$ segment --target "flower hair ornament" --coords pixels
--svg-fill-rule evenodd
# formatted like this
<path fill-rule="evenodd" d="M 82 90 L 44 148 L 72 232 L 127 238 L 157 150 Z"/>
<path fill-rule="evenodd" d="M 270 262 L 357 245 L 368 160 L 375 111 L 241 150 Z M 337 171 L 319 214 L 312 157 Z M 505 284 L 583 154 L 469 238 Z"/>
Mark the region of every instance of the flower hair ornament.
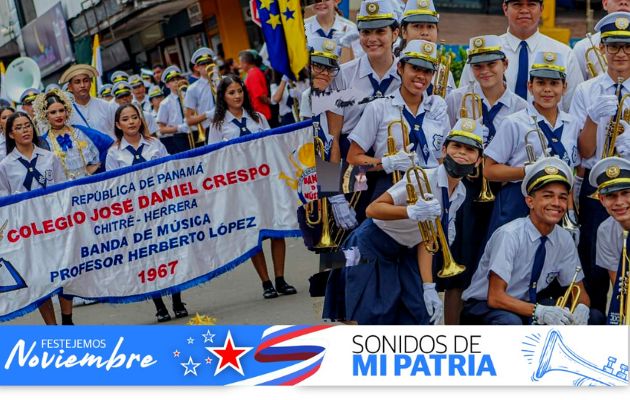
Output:
<path fill-rule="evenodd" d="M 55 88 L 48 92 L 39 94 L 36 98 L 33 104 L 34 111 L 36 120 L 48 126 L 50 125 L 47 118 L 47 111 L 46 113 L 47 105 L 47 99 L 52 96 L 58 97 L 61 101 L 66 111 L 67 115 L 67 121 L 70 120 L 73 110 L 72 101 L 69 96 L 65 92 Z"/>

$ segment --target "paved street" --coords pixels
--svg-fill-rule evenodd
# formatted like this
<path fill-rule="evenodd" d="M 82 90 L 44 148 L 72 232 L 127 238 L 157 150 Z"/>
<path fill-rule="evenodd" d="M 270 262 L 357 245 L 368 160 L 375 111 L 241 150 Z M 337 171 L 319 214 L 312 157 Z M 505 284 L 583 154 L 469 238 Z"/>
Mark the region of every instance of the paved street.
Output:
<path fill-rule="evenodd" d="M 267 300 L 263 299 L 260 281 L 250 261 L 205 284 L 186 291 L 181 295 L 192 317 L 196 313 L 217 318 L 217 324 L 308 324 L 321 323 L 321 301 L 311 298 L 308 293 L 308 279 L 317 269 L 318 257 L 305 249 L 301 238 L 287 239 L 287 257 L 286 280 L 297 288 L 298 294 L 290 296 L 281 296 L 275 299 Z M 75 307 L 73 317 L 75 323 L 83 325 L 146 325 L 157 324 L 154 316 L 155 310 L 152 300 L 127 304 L 97 304 Z M 43 324 L 40 314 L 36 311 L 3 324 L 5 325 L 31 324 L 36 325 Z M 269 241 L 264 243 L 268 267 L 272 271 Z M 188 318 L 169 321 L 164 324 L 186 324 Z M 60 312 L 56 302 L 58 322 L 60 319 Z M 167 305 L 170 309 L 170 299 L 166 299 Z"/>

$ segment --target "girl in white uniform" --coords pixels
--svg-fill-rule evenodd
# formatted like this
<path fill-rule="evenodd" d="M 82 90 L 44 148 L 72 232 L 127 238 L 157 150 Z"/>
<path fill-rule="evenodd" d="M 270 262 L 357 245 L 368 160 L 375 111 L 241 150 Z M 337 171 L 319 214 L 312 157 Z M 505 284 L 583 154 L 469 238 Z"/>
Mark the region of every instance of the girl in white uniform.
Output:
<path fill-rule="evenodd" d="M 6 146 L 7 157 L 0 161 L 0 196 L 6 196 L 46 187 L 55 183 L 63 182 L 65 177 L 59 161 L 52 153 L 37 146 L 40 140 L 35 133 L 33 122 L 25 112 L 18 111 L 9 117 L 6 124 L 7 133 Z M 56 325 L 56 319 L 53 307 L 52 301 L 49 297 L 38 307 L 46 325 Z M 72 301 L 59 297 L 62 310 L 62 320 L 64 325 L 72 325 Z"/>
<path fill-rule="evenodd" d="M 228 75 L 220 81 L 217 91 L 217 106 L 215 110 L 209 130 L 208 140 L 210 144 L 232 139 L 249 134 L 271 129 L 265 117 L 254 110 L 249 99 L 248 93 L 242 80 L 234 75 Z"/>
<path fill-rule="evenodd" d="M 115 115 L 115 127 L 114 131 L 117 139 L 108 152 L 106 160 L 106 170 L 108 171 L 127 166 L 133 165 L 167 156 L 168 152 L 160 140 L 150 136 L 147 128 L 136 105 L 126 103 L 118 108 Z M 158 322 L 165 322 L 171 319 L 161 296 L 157 295 L 153 299 L 157 311 L 156 316 Z M 172 294 L 174 313 L 177 318 L 184 317 L 189 314 L 182 302 L 180 291 Z"/>
<path fill-rule="evenodd" d="M 339 43 L 343 40 L 346 46 L 353 52 L 346 57 L 348 59 L 361 57 L 364 53 L 358 39 L 358 31 L 356 25 L 351 21 L 343 17 L 339 12 L 337 6 L 338 0 L 321 0 L 316 2 L 313 6 L 314 15 L 304 20 L 305 30 L 306 36 L 308 41 L 316 37 L 320 37 L 333 40 Z"/>
<path fill-rule="evenodd" d="M 0 161 L 6 156 L 6 146 L 5 144 L 6 140 L 5 131 L 7 119 L 16 111 L 11 107 L 0 107 Z"/>

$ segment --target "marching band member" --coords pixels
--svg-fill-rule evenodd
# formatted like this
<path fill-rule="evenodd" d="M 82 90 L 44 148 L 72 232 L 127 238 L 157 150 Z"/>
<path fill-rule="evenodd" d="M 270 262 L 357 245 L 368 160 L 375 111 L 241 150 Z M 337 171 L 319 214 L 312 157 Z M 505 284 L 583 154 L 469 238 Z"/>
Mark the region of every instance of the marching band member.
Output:
<path fill-rule="evenodd" d="M 90 91 L 92 80 L 99 74 L 94 68 L 89 65 L 83 64 L 77 64 L 68 68 L 62 75 L 60 79 L 60 84 L 68 84 L 67 89 L 73 96 L 74 101 L 72 105 L 75 112 L 70 114 L 70 125 L 81 125 L 109 135 L 113 140 L 114 115 L 117 107 L 115 103 L 109 102 L 99 98 L 91 98 Z"/>
<path fill-rule="evenodd" d="M 6 151 L 9 155 L 0 162 L 0 196 L 7 196 L 13 194 L 26 192 L 64 181 L 65 177 L 59 161 L 51 152 L 38 147 L 39 138 L 35 132 L 35 126 L 26 112 L 18 111 L 9 117 L 7 123 Z M 39 312 L 47 325 L 56 325 L 56 319 L 51 298 L 47 298 L 44 302 L 39 305 Z M 72 325 L 72 300 L 59 296 L 62 313 L 62 324 L 67 325 Z"/>
<path fill-rule="evenodd" d="M 313 9 L 316 14 L 304 20 L 305 32 L 308 43 L 314 38 L 319 37 L 333 40 L 339 44 L 344 36 L 354 39 L 349 44 L 353 54 L 353 58 L 360 58 L 364 53 L 358 39 L 358 33 L 356 25 L 351 21 L 343 17 L 338 11 L 337 5 L 341 0 L 313 0 L 314 5 Z"/>
<path fill-rule="evenodd" d="M 438 30 L 439 16 L 434 5 L 433 0 L 419 0 L 415 1 L 407 1 L 400 22 L 400 34 L 402 38 L 398 50 L 403 49 L 408 41 L 416 39 L 422 39 L 437 44 L 439 28 Z M 450 70 L 447 81 L 447 95 L 456 87 L 454 79 Z M 429 95 L 433 94 L 434 81 L 426 90 Z M 437 79 L 437 73 L 433 79 Z"/>
<path fill-rule="evenodd" d="M 164 97 L 163 93 L 160 87 L 154 84 L 149 90 L 149 95 L 148 93 L 149 100 L 151 104 L 151 111 L 150 111 L 153 116 L 156 121 L 159 108 L 160 103 L 163 101 Z M 155 132 L 159 135 L 159 130 Z"/>
<path fill-rule="evenodd" d="M 279 106 L 280 125 L 288 125 L 296 122 L 296 116 L 299 120 L 299 111 L 298 115 L 294 116 L 294 104 L 301 99 L 303 91 L 309 86 L 308 79 L 306 75 L 306 70 L 301 70 L 296 83 L 290 83 L 290 78 L 285 75 L 282 76 L 279 83 L 272 83 L 270 86 L 270 92 L 272 93 L 271 104 Z"/>
<path fill-rule="evenodd" d="M 608 313 L 608 324 L 619 325 L 619 313 L 620 309 L 619 296 L 621 288 L 620 284 L 624 277 L 621 276 L 623 266 L 622 259 L 624 252 L 624 232 L 630 231 L 630 161 L 617 157 L 610 157 L 601 160 L 594 166 L 589 177 L 591 186 L 598 187 L 599 200 L 610 216 L 599 226 L 597 234 L 596 253 L 596 265 L 608 273 L 613 287 L 611 301 Z M 630 264 L 626 256 L 626 276 Z M 630 248 L 626 240 L 626 253 Z"/>
<path fill-rule="evenodd" d="M 213 76 L 209 76 L 206 68 L 210 65 L 214 63 L 215 54 L 209 48 L 203 47 L 196 50 L 191 57 L 191 61 L 194 65 L 194 70 L 198 72 L 200 79 L 191 84 L 186 94 L 184 103 L 186 118 L 186 123 L 196 131 L 198 123 L 205 129 L 207 134 L 210 123 L 216 104 L 212 88 L 216 83 Z M 194 137 L 196 141 L 200 132 Z"/>
<path fill-rule="evenodd" d="M 32 120 L 34 117 L 33 103 L 35 99 L 40 92 L 38 89 L 31 88 L 25 90 L 20 97 L 19 102 L 21 106 L 21 109 L 27 113 Z"/>
<path fill-rule="evenodd" d="M 228 75 L 221 80 L 218 86 L 217 93 L 217 104 L 209 130 L 208 139 L 209 144 L 228 140 L 248 134 L 255 133 L 265 130 L 270 129 L 269 125 L 264 115 L 255 111 L 252 107 L 248 93 L 243 82 L 236 75 Z"/>
<path fill-rule="evenodd" d="M 394 139 L 397 146 L 396 153 L 388 154 L 388 137 L 392 128 L 391 124 L 397 121 L 404 123 L 408 131 L 408 135 L 419 160 L 418 164 L 424 168 L 434 168 L 438 166 L 438 161 L 442 154 L 442 143 L 444 139 L 444 132 L 447 127 L 446 113 L 442 112 L 446 107 L 443 99 L 425 93 L 432 79 L 437 66 L 437 52 L 435 44 L 422 40 L 411 40 L 401 53 L 397 66 L 397 73 L 402 82 L 399 90 L 393 93 L 393 98 L 382 98 L 374 100 L 367 105 L 359 121 L 348 138 L 351 143 L 347 158 L 348 163 L 355 165 L 377 165 L 373 171 L 368 172 L 368 189 L 372 200 L 378 197 L 392 185 L 392 173 L 397 170 L 405 172 L 412 162 L 408 150 L 403 147 L 402 126 L 398 125 Z M 436 109 L 441 119 L 434 119 Z M 367 154 L 372 149 L 374 156 Z"/>
<path fill-rule="evenodd" d="M 630 93 L 630 44 L 630 12 L 616 12 L 608 15 L 598 22 L 595 28 L 601 35 L 600 50 L 607 60 L 607 72 L 578 86 L 571 109 L 571 114 L 576 116 L 584 127 L 579 136 L 578 147 L 583 160 L 582 165 L 585 169 L 584 178 L 579 197 L 581 234 L 581 238 L 578 249 L 586 277 L 585 284 L 591 298 L 592 307 L 605 313 L 609 286 L 609 277 L 605 270 L 596 267 L 596 244 L 598 227 L 609 216 L 601 203 L 591 197 L 597 188 L 589 184 L 591 169 L 601 159 L 604 152 L 604 145 L 608 130 L 609 123 L 616 118 L 620 97 Z M 620 153 L 629 148 L 627 140 L 630 135 L 619 135 L 616 144 L 616 150 Z M 623 82 L 619 88 L 619 98 L 616 94 L 619 80 Z M 620 126 L 626 124 L 622 119 Z"/>
<path fill-rule="evenodd" d="M 118 70 L 114 71 L 110 77 L 112 85 L 113 84 L 115 84 L 119 82 L 129 82 L 129 76 L 126 72 Z"/>
<path fill-rule="evenodd" d="M 6 155 L 6 125 L 8 118 L 16 111 L 11 107 L 8 106 L 4 107 L 0 107 L 0 162 Z"/>
<path fill-rule="evenodd" d="M 112 91 L 113 85 L 109 84 L 103 84 L 100 89 L 98 95 L 98 97 L 106 101 L 109 101 L 113 99 Z"/>
<path fill-rule="evenodd" d="M 537 324 L 552 325 L 587 324 L 602 323 L 603 315 L 589 308 L 589 299 L 582 282 L 583 274 L 575 269 L 580 267 L 576 249 L 570 234 L 557 225 L 567 209 L 574 172 L 567 164 L 554 156 L 540 159 L 529 168 L 521 186 L 521 194 L 526 197 L 529 216 L 516 219 L 502 226 L 494 232 L 487 245 L 471 284 L 463 293 L 465 303 L 461 319 L 464 324 L 516 325 L 527 324 L 530 319 Z M 581 290 L 577 306 L 572 314 L 568 309 L 553 305 L 543 305 L 549 302 L 542 291 L 556 278 L 561 286 L 569 286 L 575 276 L 575 283 Z"/>
<path fill-rule="evenodd" d="M 519 188 L 521 181 L 526 174 L 525 167 L 528 160 L 525 137 L 533 148 L 536 159 L 544 152 L 557 156 L 572 168 L 576 167 L 579 162 L 577 143 L 579 128 L 574 118 L 560 109 L 560 102 L 567 89 L 566 76 L 566 61 L 562 54 L 551 52 L 537 52 L 534 57 L 528 87 L 534 100 L 527 108 L 505 118 L 497 130 L 499 132 L 489 144 L 485 153 L 486 157 L 484 169 L 484 175 L 489 181 L 506 182 L 497 194 L 488 230 L 488 239 L 497 228 L 513 219 L 526 216 L 529 211 Z M 547 148 L 543 149 L 540 137 L 545 139 Z M 572 232 L 577 243 L 579 232 Z M 571 197 L 570 208 L 574 209 Z M 573 211 L 570 216 L 574 217 Z"/>
<path fill-rule="evenodd" d="M 131 95 L 135 90 L 128 82 L 120 81 L 113 86 L 113 91 L 115 98 L 116 103 L 120 106 L 125 105 L 132 104 L 136 105 L 140 112 L 141 116 L 145 121 L 148 134 L 153 135 L 158 131 L 158 126 L 153 113 L 144 111 L 139 104 L 135 104 L 133 99 Z"/>
<path fill-rule="evenodd" d="M 178 89 L 180 84 L 181 70 L 176 66 L 173 65 L 168 67 L 162 72 L 161 77 L 162 82 L 169 88 L 170 94 L 160 103 L 157 118 L 161 139 L 170 154 L 174 154 L 188 150 L 190 146 L 188 137 L 190 129 L 185 120 L 185 116 L 182 102 L 178 94 Z"/>
<path fill-rule="evenodd" d="M 342 108 L 336 107 L 327 113 L 329 132 L 332 136 L 337 136 L 341 133 L 340 143 L 342 158 L 346 157 L 350 144 L 347 136 L 351 133 L 361 117 L 365 108 L 366 103 L 376 98 L 390 95 L 398 90 L 400 82 L 397 72 L 397 61 L 394 56 L 392 47 L 398 36 L 398 25 L 390 0 L 363 0 L 357 18 L 360 37 L 360 43 L 365 53 L 360 57 L 341 65 L 341 69 L 333 84 L 333 88 L 342 90 L 352 88 L 354 93 L 358 96 L 365 96 L 358 103 L 351 106 Z"/>
<path fill-rule="evenodd" d="M 113 85 L 112 92 L 114 96 L 114 101 L 118 106 L 132 103 L 133 99 L 132 94 L 132 88 L 127 82 L 123 81 L 119 81 Z"/>
<path fill-rule="evenodd" d="M 133 103 L 139 106 L 143 113 L 149 113 L 151 110 L 151 105 L 149 100 L 147 96 L 147 90 L 144 82 L 142 78 L 138 75 L 133 75 L 129 77 L 129 85 L 131 86 L 133 95 Z"/>
<path fill-rule="evenodd" d="M 367 207 L 368 218 L 350 235 L 344 245 L 344 252 L 347 256 L 347 266 L 345 270 L 345 294 L 344 315 L 337 315 L 362 324 L 440 324 L 443 306 L 433 283 L 433 256 L 427 249 L 418 228 L 418 222 L 432 222 L 439 218 L 447 242 L 453 239 L 455 214 L 465 198 L 465 188 L 460 181 L 480 163 L 482 151 L 481 126 L 473 120 L 461 119 L 447 137 L 442 148 L 444 163 L 426 171 L 429 186 L 436 199 L 425 200 L 421 198 L 414 204 L 408 205 L 407 179 L 403 179 L 389 189 Z M 413 176 L 411 181 L 418 195 L 422 192 Z M 332 294 L 330 286 L 327 290 L 327 297 Z M 360 259 L 364 259 L 368 262 L 359 264 Z M 422 180 L 422 190 L 427 190 Z"/>
<path fill-rule="evenodd" d="M 585 81 L 592 78 L 587 66 L 587 61 L 590 61 L 598 76 L 605 72 L 605 65 L 603 71 L 596 55 L 592 52 L 590 52 L 587 59 L 587 51 L 592 47 L 599 49 L 601 32 L 596 32 L 589 38 L 584 38 L 577 42 L 573 47 L 573 53 L 579 66 L 580 70 Z M 602 0 L 602 7 L 608 14 L 621 11 L 624 12 L 630 12 L 630 1 L 626 0 Z"/>
<path fill-rule="evenodd" d="M 150 136 L 147 126 L 143 122 L 142 116 L 137 106 L 128 102 L 118 108 L 115 117 L 116 124 L 115 129 L 117 140 L 108 151 L 106 162 L 106 170 L 108 171 L 127 166 L 133 165 L 167 156 L 168 152 L 162 143 L 157 139 Z M 156 308 L 156 315 L 158 323 L 169 321 L 171 317 L 160 295 L 152 297 Z M 176 318 L 186 317 L 188 313 L 182 300 L 180 292 L 174 292 L 172 296 L 173 302 L 173 310 Z M 126 82 L 119 82 L 118 85 Z"/>
<path fill-rule="evenodd" d="M 499 36 L 487 35 L 471 38 L 467 61 L 475 77 L 475 81 L 451 92 L 446 99 L 450 124 L 454 125 L 465 107 L 467 117 L 474 117 L 484 125 L 484 147 L 494 138 L 497 128 L 506 117 L 527 107 L 527 102 L 513 93 L 505 84 L 504 77 L 508 62 L 501 48 Z M 445 290 L 445 324 L 457 324 L 461 310 L 461 294 L 463 289 L 467 288 L 481 256 L 492 209 L 494 202 L 477 202 L 482 188 L 482 177 L 477 179 L 469 178 L 463 180 L 466 190 L 466 200 L 459 210 L 456 218 L 458 234 L 451 249 L 455 259 L 467 267 L 465 272 L 457 276 L 438 282 Z M 481 99 L 481 110 L 477 109 L 476 102 L 468 100 L 463 104 L 462 99 L 472 92 Z M 496 193 L 501 186 L 492 187 L 492 192 Z"/>
<path fill-rule="evenodd" d="M 508 87 L 516 94 L 531 103 L 533 96 L 527 89 L 528 73 L 534 61 L 535 53 L 545 51 L 559 53 L 566 61 L 566 70 L 567 92 L 562 103 L 562 109 L 568 111 L 574 90 L 583 80 L 579 67 L 569 46 L 540 33 L 538 29 L 542 13 L 543 5 L 543 0 L 503 0 L 503 9 L 508 21 L 508 32 L 500 36 L 502 42 L 501 46 L 509 61 L 506 76 Z M 472 72 L 467 64 L 462 72 L 460 82 L 468 83 L 473 80 Z"/>

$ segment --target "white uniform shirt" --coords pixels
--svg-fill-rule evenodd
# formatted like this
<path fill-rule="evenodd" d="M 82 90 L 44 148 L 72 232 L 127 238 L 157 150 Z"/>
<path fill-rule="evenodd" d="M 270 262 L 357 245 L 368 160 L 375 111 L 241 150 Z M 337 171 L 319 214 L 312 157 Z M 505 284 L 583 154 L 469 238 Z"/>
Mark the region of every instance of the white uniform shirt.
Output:
<path fill-rule="evenodd" d="M 541 234 L 535 227 L 528 216 L 510 222 L 498 228 L 488 242 L 478 267 L 473 276 L 469 288 L 463 292 L 462 299 L 488 300 L 489 273 L 493 272 L 507 283 L 506 293 L 510 296 L 525 301 L 529 301 L 529 289 L 535 254 L 540 243 Z M 567 286 L 571 283 L 577 267 L 580 263 L 574 242 L 570 234 L 559 226 L 555 226 L 545 244 L 546 253 L 543 268 L 537 283 L 537 292 L 543 291 L 556 277 L 562 286 Z M 580 272 L 577 277 L 576 282 L 582 281 L 584 274 Z"/>
<path fill-rule="evenodd" d="M 278 104 L 279 108 L 279 115 L 282 116 L 292 113 L 292 107 L 288 107 L 289 91 L 289 87 L 287 83 L 284 88 L 280 101 L 278 102 L 271 101 L 272 104 Z M 279 84 L 270 84 L 270 91 L 273 95 L 278 90 Z M 293 99 L 294 101 L 298 101 L 297 99 Z"/>
<path fill-rule="evenodd" d="M 19 193 L 27 192 L 28 190 L 24 185 L 27 172 L 26 167 L 17 160 L 22 158 L 30 162 L 37 156 L 36 168 L 46 180 L 46 186 L 65 181 L 65 175 L 60 162 L 51 152 L 35 146 L 32 155 L 30 159 L 20 153 L 16 147 L 6 158 L 0 161 L 0 196 L 6 196 Z M 31 191 L 43 187 L 34 177 L 31 186 Z"/>
<path fill-rule="evenodd" d="M 607 74 L 602 74 L 579 85 L 575 92 L 570 112 L 573 117 L 579 122 L 580 129 L 582 129 L 588 115 L 587 111 L 590 106 L 597 103 L 599 99 L 603 94 L 610 95 L 615 95 L 616 89 L 614 80 Z M 596 162 L 600 160 L 604 145 L 607 129 L 607 125 L 611 118 L 605 118 L 598 121 L 592 121 L 597 124 L 596 143 L 596 150 L 594 155 L 587 159 L 583 160 L 582 166 L 586 168 L 592 168 Z M 630 80 L 626 80 L 622 85 L 621 96 L 630 93 Z M 630 102 L 626 100 L 625 105 L 626 108 L 630 106 Z"/>
<path fill-rule="evenodd" d="M 332 39 L 339 43 L 341 38 L 347 34 L 353 34 L 357 36 L 357 39 L 352 42 L 351 47 L 355 58 L 359 58 L 365 54 L 361 46 L 358 37 L 359 33 L 355 24 L 351 21 L 336 14 L 331 30 L 333 30 Z M 329 35 L 330 31 L 326 32 L 321 26 L 317 20 L 316 16 L 312 16 L 304 20 L 305 30 L 307 41 L 314 37 L 329 37 L 327 36 L 323 36 L 317 31 L 321 29 L 324 35 Z"/>
<path fill-rule="evenodd" d="M 132 145 L 123 137 L 120 142 L 120 144 L 114 143 L 108 150 L 105 167 L 107 171 L 116 169 L 127 166 L 133 165 L 134 157 L 132 153 L 126 148 Z M 138 148 L 143 145 L 141 153 L 142 157 L 147 161 L 164 157 L 169 155 L 164 145 L 157 139 L 152 139 L 148 140 L 142 136 L 138 145 Z"/>
<path fill-rule="evenodd" d="M 200 77 L 199 79 L 189 86 L 184 99 L 184 107 L 189 108 L 195 111 L 195 113 L 199 115 L 209 111 L 213 112 L 216 106 L 210 84 L 206 78 Z M 208 128 L 210 121 L 208 118 L 201 122 L 204 129 Z"/>
<path fill-rule="evenodd" d="M 225 117 L 221 126 L 221 129 L 219 130 L 211 124 L 209 130 L 208 143 L 215 143 L 230 140 L 241 136 L 242 132 L 240 128 L 231 120 L 236 119 L 230 111 L 226 111 Z M 251 133 L 255 133 L 270 129 L 270 127 L 265 117 L 261 113 L 257 113 L 260 120 L 257 124 L 247 111 L 243 110 L 243 114 L 241 120 L 246 117 L 246 127 Z"/>
<path fill-rule="evenodd" d="M 606 269 L 610 271 L 617 272 L 619 263 L 621 256 L 623 244 L 623 230 L 621 225 L 612 217 L 609 217 L 598 226 L 596 245 L 596 264 L 598 267 Z M 630 253 L 630 248 L 626 250 Z"/>
<path fill-rule="evenodd" d="M 418 222 L 410 219 L 390 220 L 384 220 L 374 219 L 374 223 L 382 230 L 399 243 L 410 248 L 420 243 L 421 237 L 418 226 Z M 438 167 L 433 169 L 427 169 L 426 172 L 434 198 L 438 200 L 443 207 L 442 200 L 442 188 L 448 188 L 448 177 L 444 165 Z M 460 182 L 449 197 L 451 204 L 449 210 L 449 231 L 454 232 L 455 219 L 457 211 L 463 202 L 466 196 L 466 190 L 464 185 Z M 386 191 L 393 197 L 394 205 L 401 206 L 407 205 L 406 178 L 404 178 Z M 415 177 L 412 181 L 418 195 L 420 194 Z M 449 237 L 449 241 L 453 241 L 455 237 Z"/>
<path fill-rule="evenodd" d="M 180 102 L 178 96 L 172 92 L 160 103 L 157 116 L 157 122 L 173 127 L 178 127 L 185 123 L 183 110 L 180 106 Z M 184 132 L 177 132 L 180 133 L 188 133 L 188 129 Z M 173 134 L 163 135 L 164 136 L 169 136 Z"/>
<path fill-rule="evenodd" d="M 72 142 L 72 148 L 68 148 L 65 152 L 65 156 L 60 160 L 63 167 L 67 170 L 67 174 L 66 179 L 71 180 L 76 179 L 87 175 L 86 166 L 100 163 L 99 152 L 91 140 L 79 129 L 71 128 L 74 134 L 70 134 Z M 48 131 L 42 138 L 46 140 L 50 149 L 54 154 L 57 150 L 63 151 L 58 141 L 54 142 L 51 134 Z M 83 150 L 78 149 L 80 144 L 84 146 Z"/>
<path fill-rule="evenodd" d="M 147 113 L 151 111 L 151 105 L 148 96 L 145 95 L 145 96 L 142 102 L 139 102 L 134 96 L 134 101 L 133 99 L 132 103 L 141 108 L 144 113 Z"/>
<path fill-rule="evenodd" d="M 592 47 L 591 43 L 588 38 L 583 38 L 574 45 L 573 49 L 573 53 L 578 64 L 584 80 L 587 80 L 591 78 L 587 68 L 586 60 L 585 55 L 587 50 Z M 602 69 L 594 53 L 590 52 L 589 56 L 589 60 L 593 65 L 598 74 L 598 76 L 602 74 Z M 597 32 L 593 34 L 592 33 L 591 37 L 593 44 L 596 48 L 599 48 L 601 33 Z"/>
<path fill-rule="evenodd" d="M 572 52 L 570 47 L 545 35 L 538 31 L 526 40 L 528 49 L 528 60 L 530 69 L 534 59 L 534 54 L 539 51 L 549 51 L 563 54 L 567 63 L 567 92 L 563 98 L 561 103 L 561 107 L 564 111 L 568 111 L 574 91 L 578 84 L 584 80 L 576 60 Z M 509 87 L 514 93 L 517 80 L 519 60 L 520 45 L 521 40 L 508 32 L 500 36 L 501 40 L 502 51 L 506 54 L 509 64 L 505 76 Z M 467 63 L 463 70 L 460 82 L 468 84 L 474 77 L 470 67 Z M 533 102 L 533 96 L 528 91 L 528 103 Z M 529 72 L 527 78 L 529 81 Z"/>
<path fill-rule="evenodd" d="M 400 91 L 396 91 L 393 96 L 372 101 L 366 106 L 361 118 L 347 139 L 356 143 L 366 152 L 374 148 L 374 157 L 381 158 L 387 153 L 387 146 L 388 126 L 390 122 L 403 120 L 412 136 L 411 129 L 402 112 L 402 107 L 406 107 Z M 438 167 L 438 160 L 441 156 L 442 145 L 448 129 L 446 116 L 442 121 L 431 120 L 426 114 L 422 124 L 422 129 L 427 143 L 429 155 L 427 161 L 424 160 L 420 146 L 415 147 L 422 167 L 433 168 Z M 438 106 L 445 101 L 437 96 L 429 96 L 425 94 L 414 118 Z M 398 150 L 402 150 L 402 137 L 400 125 L 395 125 L 392 130 Z"/>
<path fill-rule="evenodd" d="M 523 99 L 515 94 L 507 87 L 505 91 L 495 104 L 499 103 L 503 104 L 493 120 L 494 127 L 497 131 L 503 120 L 510 115 L 527 108 L 527 102 Z M 447 96 L 446 101 L 448 108 L 448 113 L 450 125 L 452 128 L 460 117 L 461 100 L 464 95 L 471 92 L 470 85 L 466 85 L 455 90 Z M 477 82 L 475 80 L 474 85 L 474 93 L 480 96 L 483 104 L 484 103 L 489 111 L 492 107 Z M 467 112 L 467 117 L 472 119 L 472 110 L 468 99 L 466 104 Z M 481 115 L 477 115 L 477 118 L 481 118 Z M 483 138 L 485 143 L 487 138 Z"/>
<path fill-rule="evenodd" d="M 106 134 L 115 139 L 114 128 L 115 115 L 118 105 L 114 102 L 111 103 L 101 99 L 92 97 L 85 106 L 73 103 L 74 110 L 69 121 L 69 125 L 83 125 Z"/>
<path fill-rule="evenodd" d="M 360 58 L 351 61 L 342 65 L 339 73 L 333 82 L 335 88 L 342 90 L 352 88 L 354 93 L 361 99 L 372 96 L 374 91 L 369 78 L 370 73 L 379 82 L 393 76 L 393 79 L 387 89 L 382 95 L 387 96 L 397 92 L 401 83 L 400 78 L 397 72 L 397 59 L 393 59 L 391 67 L 381 80 L 378 75 L 372 68 L 366 54 Z M 365 108 L 366 104 L 354 104 L 354 105 L 340 109 L 331 105 L 331 111 L 339 115 L 343 115 L 344 119 L 342 133 L 347 134 L 351 133 L 361 117 Z"/>
<path fill-rule="evenodd" d="M 0 131 L 0 161 L 6 157 L 6 138 L 4 133 Z"/>
<path fill-rule="evenodd" d="M 525 147 L 525 137 L 527 132 L 535 129 L 532 116 L 536 116 L 537 122 L 543 121 L 553 131 L 563 126 L 561 141 L 565 148 L 567 157 L 565 161 L 571 167 L 579 166 L 580 160 L 577 148 L 577 140 L 580 128 L 572 116 L 560 110 L 554 127 L 530 104 L 526 108 L 505 118 L 497 130 L 497 134 L 485 150 L 484 155 L 490 157 L 498 163 L 514 167 L 522 167 L 528 159 Z M 528 135 L 528 141 L 533 145 L 535 154 L 538 159 L 542 154 L 541 144 L 536 132 Z"/>

